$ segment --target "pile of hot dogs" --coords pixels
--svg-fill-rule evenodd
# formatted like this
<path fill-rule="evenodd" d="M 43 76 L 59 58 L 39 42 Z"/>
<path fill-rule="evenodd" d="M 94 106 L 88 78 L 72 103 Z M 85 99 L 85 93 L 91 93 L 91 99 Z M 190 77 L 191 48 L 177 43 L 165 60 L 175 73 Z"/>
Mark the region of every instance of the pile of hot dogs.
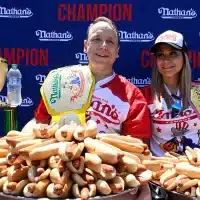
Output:
<path fill-rule="evenodd" d="M 200 198 L 200 150 L 199 148 L 195 148 L 193 149 L 189 147 L 186 147 L 185 154 L 186 155 L 180 155 L 172 153 L 173 154 L 166 153 L 164 157 L 156 157 L 152 156 L 152 160 L 147 161 L 147 160 L 143 162 L 147 168 L 154 172 L 152 177 L 153 181 L 154 182 L 160 185 L 167 190 L 172 191 L 174 191 L 185 194 L 187 196 Z"/>
<path fill-rule="evenodd" d="M 145 165 L 145 159 L 151 159 L 151 154 L 147 145 L 141 142 L 141 140 L 127 136 L 120 136 L 116 134 L 106 134 L 98 138 L 97 133 L 97 126 L 94 121 L 90 120 L 86 124 L 77 125 L 74 121 L 59 128 L 57 124 L 53 123 L 51 125 L 37 124 L 30 133 L 24 133 L 16 131 L 11 131 L 4 137 L 0 139 L 0 190 L 7 194 L 38 198 L 40 197 L 59 198 L 76 198 L 87 199 L 99 195 L 107 195 L 119 193 L 129 188 L 137 187 L 141 184 L 149 181 L 152 177 L 152 171 L 147 169 Z"/>

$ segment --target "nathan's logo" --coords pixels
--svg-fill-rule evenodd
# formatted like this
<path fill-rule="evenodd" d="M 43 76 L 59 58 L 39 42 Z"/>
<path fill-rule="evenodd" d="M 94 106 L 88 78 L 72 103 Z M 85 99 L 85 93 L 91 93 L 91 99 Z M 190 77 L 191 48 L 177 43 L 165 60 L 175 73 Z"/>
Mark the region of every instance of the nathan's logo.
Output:
<path fill-rule="evenodd" d="M 76 53 L 75 55 L 76 59 L 78 59 L 79 64 L 88 64 L 88 58 L 86 53 Z"/>
<path fill-rule="evenodd" d="M 28 18 L 32 16 L 33 15 L 32 11 L 28 8 L 24 9 L 19 9 L 12 7 L 14 8 L 10 8 L 2 7 L 0 5 L 0 17 L 3 18 Z"/>
<path fill-rule="evenodd" d="M 7 103 L 8 103 L 8 100 L 6 96 L 0 95 L 0 102 Z"/>
<path fill-rule="evenodd" d="M 131 79 L 126 79 L 128 80 L 135 85 L 139 86 L 137 87 L 142 87 L 146 85 L 150 85 L 151 83 L 151 78 L 149 77 L 142 79 L 138 79 L 134 77 L 129 78 Z"/>
<path fill-rule="evenodd" d="M 171 117 L 171 112 L 167 112 L 164 110 L 155 110 L 155 111 L 151 113 L 151 116 L 155 118 L 156 119 L 170 119 Z M 196 113 L 195 110 L 191 109 L 187 109 L 185 110 L 180 112 L 180 117 L 189 117 L 190 115 L 194 116 L 195 115 L 196 117 Z M 170 122 L 164 121 L 163 120 L 163 124 L 168 123 Z M 171 121 L 171 123 L 174 123 L 174 121 Z"/>
<path fill-rule="evenodd" d="M 41 85 L 42 85 L 44 81 L 46 78 L 46 76 L 41 74 L 37 74 L 35 77 L 36 81 L 38 81 L 38 84 Z"/>
<path fill-rule="evenodd" d="M 173 9 L 172 9 L 161 7 L 162 8 L 158 8 L 158 12 L 161 16 L 161 18 L 166 19 L 191 19 L 197 17 L 197 14 L 195 10 L 191 8 L 192 9 L 186 10 L 181 10 L 177 8 Z"/>
<path fill-rule="evenodd" d="M 69 41 L 73 39 L 73 37 L 71 33 L 67 31 L 63 33 L 59 33 L 55 31 L 49 32 L 48 32 L 44 30 L 39 30 L 35 31 L 36 36 L 40 37 L 38 39 L 41 41 Z"/>
<path fill-rule="evenodd" d="M 138 33 L 135 31 L 131 32 L 123 31 L 119 31 L 119 35 L 121 43 L 122 42 L 149 42 L 153 40 L 154 40 L 154 36 L 151 32 L 143 33 Z"/>
<path fill-rule="evenodd" d="M 23 99 L 21 105 L 19 106 L 24 107 L 28 107 L 33 105 L 33 100 L 31 98 L 27 97 Z"/>
<path fill-rule="evenodd" d="M 24 107 L 28 107 L 33 105 L 33 102 L 31 98 L 27 97 L 25 98 L 24 99 L 23 97 L 22 102 L 19 106 Z M 0 101 L 2 101 L 4 103 L 8 103 L 8 100 L 6 96 L 4 96 L 0 95 Z"/>
<path fill-rule="evenodd" d="M 98 99 L 100 98 L 92 98 L 94 99 L 91 104 L 92 108 L 93 108 L 92 115 L 96 116 L 102 119 L 104 122 L 109 124 L 109 123 L 117 125 L 121 124 L 120 123 L 118 112 L 116 107 L 114 106 L 116 105 L 110 105 L 107 103 L 101 100 Z M 89 111 L 86 113 L 90 115 L 90 111 Z"/>
<path fill-rule="evenodd" d="M 54 76 L 53 74 L 53 79 L 51 88 L 52 94 L 50 96 L 50 103 L 52 104 L 56 103 L 57 100 L 60 99 L 61 95 L 60 88 L 61 80 L 61 76 L 60 74 L 55 72 Z"/>

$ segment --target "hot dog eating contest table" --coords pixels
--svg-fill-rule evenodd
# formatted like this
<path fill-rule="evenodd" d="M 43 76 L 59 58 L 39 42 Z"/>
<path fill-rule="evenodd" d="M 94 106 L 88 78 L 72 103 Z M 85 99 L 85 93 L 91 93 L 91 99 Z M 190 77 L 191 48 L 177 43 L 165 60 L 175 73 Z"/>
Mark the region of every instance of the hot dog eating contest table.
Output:
<path fill-rule="evenodd" d="M 85 199 L 95 200 L 100 199 L 114 200 L 128 192 L 135 193 L 141 184 L 149 182 L 153 179 L 161 183 L 163 187 L 168 190 L 168 199 L 175 200 L 198 199 L 185 196 L 184 192 L 189 196 L 200 196 L 200 149 L 192 149 L 188 146 L 186 155 L 182 156 L 177 156 L 167 153 L 162 157 L 158 157 L 152 156 L 148 146 L 139 139 L 128 136 L 123 136 L 118 133 L 111 133 L 99 135 L 96 122 L 92 120 L 85 121 L 85 113 L 90 103 L 91 93 L 94 83 L 90 73 L 87 68 L 80 67 L 72 68 L 66 68 L 52 71 L 49 78 L 45 81 L 41 91 L 47 106 L 48 112 L 52 114 L 52 120 L 50 124 L 35 123 L 29 132 L 9 131 L 5 137 L 0 139 L 1 161 L 0 159 L 1 166 L 0 170 L 1 174 L 1 188 L 4 193 L 0 193 L 0 200 L 28 199 L 33 200 L 37 199 L 46 200 L 49 198 L 58 199 L 65 197 L 81 197 Z M 77 85 L 77 79 L 89 85 L 84 85 L 82 93 L 85 97 L 72 94 L 71 89 L 74 88 L 74 92 L 80 91 Z M 65 200 L 73 200 L 77 198 L 68 198 Z M 57 92 L 57 84 L 61 87 Z M 76 103 L 71 106 L 71 100 Z M 80 98 L 78 102 L 74 101 L 78 98 Z M 179 190 L 183 194 L 175 192 Z M 178 177 L 178 182 L 174 180 Z M 20 194 L 25 196 L 16 196 Z M 50 87 L 53 91 L 49 90 Z"/>

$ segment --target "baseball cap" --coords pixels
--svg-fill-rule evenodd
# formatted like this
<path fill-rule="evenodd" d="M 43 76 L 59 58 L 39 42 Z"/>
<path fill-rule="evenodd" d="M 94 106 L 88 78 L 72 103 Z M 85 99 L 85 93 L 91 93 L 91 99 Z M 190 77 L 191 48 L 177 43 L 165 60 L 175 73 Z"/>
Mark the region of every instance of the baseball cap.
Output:
<path fill-rule="evenodd" d="M 169 31 L 166 31 L 161 34 L 156 38 L 155 43 L 155 44 L 151 47 L 150 52 L 155 53 L 156 50 L 159 45 L 159 44 L 164 43 L 165 43 L 177 49 L 187 52 L 188 50 L 186 43 L 182 34 L 171 30 L 167 30 Z"/>

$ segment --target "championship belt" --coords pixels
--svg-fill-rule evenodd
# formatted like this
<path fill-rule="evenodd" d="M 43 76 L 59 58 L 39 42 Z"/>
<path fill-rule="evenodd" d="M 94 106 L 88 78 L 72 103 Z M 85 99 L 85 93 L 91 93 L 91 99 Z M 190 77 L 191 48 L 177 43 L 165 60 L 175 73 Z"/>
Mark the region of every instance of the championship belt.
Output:
<path fill-rule="evenodd" d="M 86 122 L 86 111 L 90 105 L 93 90 L 95 84 L 95 80 L 88 66 L 74 65 L 76 66 L 68 66 L 54 70 L 49 73 L 42 86 L 40 90 L 42 97 L 48 112 L 52 117 L 52 121 L 56 122 L 61 126 L 72 120 L 78 123 L 78 124 Z"/>
<path fill-rule="evenodd" d="M 200 118 L 200 82 L 196 82 L 192 84 L 191 95 L 191 100 L 192 106 L 196 113 L 199 118 Z"/>

